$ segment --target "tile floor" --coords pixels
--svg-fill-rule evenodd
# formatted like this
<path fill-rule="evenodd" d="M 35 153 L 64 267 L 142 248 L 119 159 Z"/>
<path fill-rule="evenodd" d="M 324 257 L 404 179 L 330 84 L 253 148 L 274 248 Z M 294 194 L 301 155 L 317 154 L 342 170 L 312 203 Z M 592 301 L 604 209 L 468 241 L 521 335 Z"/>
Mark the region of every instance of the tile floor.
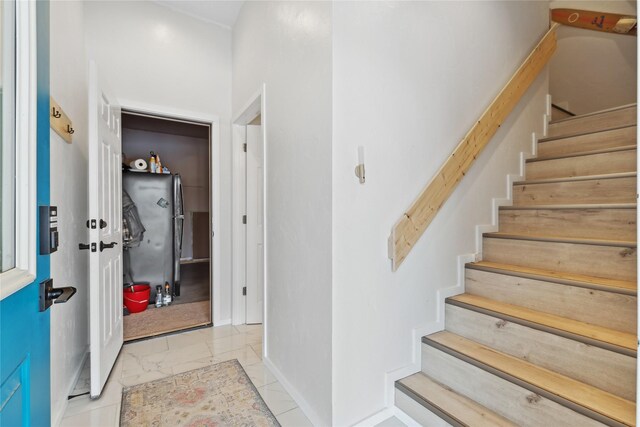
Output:
<path fill-rule="evenodd" d="M 80 396 L 70 400 L 60 427 L 116 427 L 119 423 L 121 396 L 122 388 L 150 381 L 235 358 L 241 363 L 266 403 L 283 427 L 304 427 L 312 425 L 291 397 L 262 362 L 262 325 L 242 325 L 208 328 L 127 344 L 123 347 L 100 399 L 92 401 L 88 396 Z"/>

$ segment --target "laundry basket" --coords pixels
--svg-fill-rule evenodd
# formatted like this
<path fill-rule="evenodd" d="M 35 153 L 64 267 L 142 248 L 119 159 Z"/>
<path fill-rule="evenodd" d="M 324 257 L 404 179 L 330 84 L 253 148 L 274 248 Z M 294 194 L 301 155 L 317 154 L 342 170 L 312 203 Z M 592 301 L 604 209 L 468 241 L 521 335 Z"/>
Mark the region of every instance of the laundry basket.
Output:
<path fill-rule="evenodd" d="M 144 311 L 148 307 L 151 289 L 149 284 L 139 284 L 126 285 L 123 289 L 123 296 L 124 304 L 130 313 L 136 313 Z"/>

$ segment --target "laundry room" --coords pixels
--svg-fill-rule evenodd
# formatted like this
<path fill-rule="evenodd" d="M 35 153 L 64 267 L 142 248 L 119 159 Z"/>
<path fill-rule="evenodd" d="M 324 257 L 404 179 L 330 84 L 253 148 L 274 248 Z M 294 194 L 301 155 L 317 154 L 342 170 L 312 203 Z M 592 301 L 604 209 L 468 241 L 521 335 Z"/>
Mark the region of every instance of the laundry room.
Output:
<path fill-rule="evenodd" d="M 211 313 L 211 216 L 210 125 L 202 123 L 167 117 L 161 117 L 134 111 L 122 110 L 122 179 L 124 340 L 129 341 L 190 328 L 211 325 Z"/>

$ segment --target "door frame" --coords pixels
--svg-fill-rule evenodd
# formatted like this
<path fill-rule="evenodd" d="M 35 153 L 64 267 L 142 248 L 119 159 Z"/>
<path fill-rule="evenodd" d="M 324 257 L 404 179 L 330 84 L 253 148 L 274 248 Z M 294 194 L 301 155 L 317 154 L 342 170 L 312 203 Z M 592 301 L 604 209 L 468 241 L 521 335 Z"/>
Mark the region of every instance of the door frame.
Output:
<path fill-rule="evenodd" d="M 38 150 L 45 150 L 37 143 L 37 126 L 45 126 L 37 123 L 37 63 L 36 6 L 25 2 L 14 3 L 16 20 L 15 31 L 15 73 L 14 88 L 15 92 L 14 141 L 26 141 L 26 143 L 15 143 L 15 213 L 15 267 L 0 274 L 0 301 L 32 283 L 36 279 L 38 259 L 36 241 L 37 222 L 36 218 L 38 202 L 37 189 L 38 171 Z M 45 118 L 39 118 L 48 124 L 48 109 Z M 48 153 L 46 172 L 48 174 Z"/>
<path fill-rule="evenodd" d="M 264 177 L 263 186 L 264 244 L 264 295 L 263 318 L 263 355 L 267 357 L 268 302 L 268 266 L 266 262 L 268 254 L 268 245 L 267 232 L 268 220 L 266 214 L 268 208 L 267 185 L 268 168 L 267 137 L 266 87 L 264 83 L 243 106 L 232 122 L 232 140 L 233 178 L 232 196 L 233 203 L 232 210 L 232 225 L 233 241 L 232 256 L 233 260 L 232 275 L 232 324 L 237 325 L 246 323 L 246 305 L 242 290 L 245 285 L 246 271 L 246 230 L 241 218 L 245 214 L 246 190 L 245 182 L 246 174 L 245 154 L 243 150 L 243 145 L 245 141 L 245 126 L 257 116 L 261 115 L 262 136 L 263 144 L 263 165 Z"/>
<path fill-rule="evenodd" d="M 197 112 L 176 108 L 145 103 L 124 99 L 120 99 L 121 107 L 124 112 L 132 112 L 156 116 L 160 119 L 164 118 L 198 122 L 210 125 L 209 145 L 210 183 L 210 224 L 213 235 L 210 241 L 210 270 L 211 320 L 214 326 L 229 324 L 229 319 L 220 319 L 221 307 L 221 225 L 220 220 L 221 192 L 220 188 L 221 176 L 221 166 L 220 119 L 218 115 Z"/>

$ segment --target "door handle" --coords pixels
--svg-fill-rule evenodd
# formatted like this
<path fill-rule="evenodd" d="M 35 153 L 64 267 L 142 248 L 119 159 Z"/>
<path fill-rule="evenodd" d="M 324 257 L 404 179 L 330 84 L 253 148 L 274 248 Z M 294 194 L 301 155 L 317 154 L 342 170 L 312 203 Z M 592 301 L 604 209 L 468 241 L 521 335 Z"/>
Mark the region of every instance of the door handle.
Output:
<path fill-rule="evenodd" d="M 105 249 L 109 248 L 113 248 L 118 244 L 117 242 L 113 242 L 106 244 L 101 241 L 100 244 L 100 252 L 101 252 Z"/>
<path fill-rule="evenodd" d="M 65 303 L 77 292 L 76 288 L 72 287 L 53 288 L 53 279 L 48 279 L 40 283 L 40 290 L 39 301 L 40 311 L 46 311 L 52 304 Z"/>

